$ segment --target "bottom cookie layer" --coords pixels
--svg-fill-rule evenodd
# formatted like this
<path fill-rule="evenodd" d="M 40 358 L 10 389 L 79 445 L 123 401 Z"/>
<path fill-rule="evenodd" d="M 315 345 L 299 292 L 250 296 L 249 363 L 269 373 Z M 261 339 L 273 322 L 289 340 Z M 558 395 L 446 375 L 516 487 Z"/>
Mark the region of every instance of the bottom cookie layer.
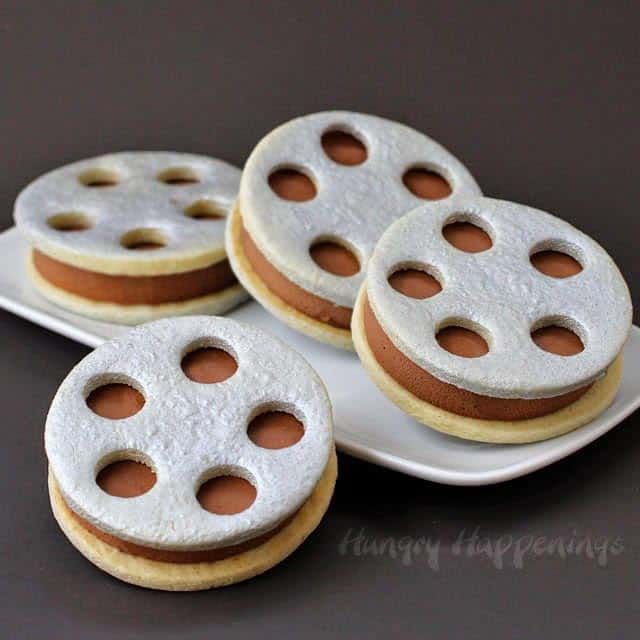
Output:
<path fill-rule="evenodd" d="M 248 579 L 266 571 L 282 561 L 296 549 L 319 524 L 329 505 L 337 477 L 337 457 L 334 451 L 320 480 L 311 495 L 287 525 L 261 545 L 233 556 L 213 562 L 203 562 L 184 564 L 156 561 L 125 553 L 97 538 L 80 524 L 64 501 L 51 473 L 48 482 L 51 505 L 54 516 L 64 533 L 76 549 L 90 561 L 104 571 L 125 582 L 148 588 L 171 591 L 194 591 L 224 586 Z"/>
<path fill-rule="evenodd" d="M 68 292 L 53 285 L 39 274 L 34 265 L 30 254 L 27 265 L 27 270 L 39 293 L 56 305 L 71 312 L 96 320 L 128 325 L 136 325 L 156 319 L 173 316 L 199 314 L 222 314 L 238 305 L 248 297 L 246 292 L 239 283 L 218 292 L 181 302 L 152 305 L 122 305 L 106 302 L 97 302 Z"/>
<path fill-rule="evenodd" d="M 382 392 L 401 409 L 421 423 L 438 431 L 469 440 L 496 443 L 526 443 L 549 439 L 574 430 L 588 423 L 605 410 L 613 401 L 622 377 L 622 355 L 618 356 L 608 369 L 605 376 L 592 385 L 588 391 L 573 403 L 557 411 L 540 417 L 513 421 L 492 420 L 464 417 L 437 407 L 417 397 L 394 380 L 378 363 L 367 341 L 364 323 L 365 285 L 363 285 L 355 306 L 352 325 L 352 331 L 355 348 L 365 369 Z"/>
<path fill-rule="evenodd" d="M 315 339 L 340 348 L 352 350 L 353 346 L 350 330 L 335 327 L 306 315 L 285 302 L 270 290 L 255 271 L 246 256 L 242 246 L 242 219 L 236 206 L 229 218 L 227 224 L 227 240 L 226 245 L 228 258 L 237 277 L 254 298 L 269 311 L 290 327 Z"/>

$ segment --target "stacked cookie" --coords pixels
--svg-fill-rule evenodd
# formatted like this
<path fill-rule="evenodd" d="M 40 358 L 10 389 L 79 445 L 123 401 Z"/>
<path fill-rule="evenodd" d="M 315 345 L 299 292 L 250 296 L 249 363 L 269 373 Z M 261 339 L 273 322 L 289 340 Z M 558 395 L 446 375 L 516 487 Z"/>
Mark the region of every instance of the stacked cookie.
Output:
<path fill-rule="evenodd" d="M 522 205 L 486 198 L 474 198 L 421 206 L 392 225 L 382 237 L 368 266 L 367 278 L 360 291 L 352 326 L 357 349 L 363 364 L 380 389 L 402 409 L 430 427 L 467 439 L 506 443 L 529 442 L 561 435 L 590 421 L 610 405 L 619 385 L 622 369 L 620 354 L 631 325 L 631 303 L 627 286 L 613 261 L 597 243 L 570 225 L 546 213 Z"/>
<path fill-rule="evenodd" d="M 136 324 L 156 318 L 193 313 L 224 313 L 246 298 L 246 294 L 237 281 L 226 258 L 224 243 L 225 220 L 237 192 L 240 172 L 227 163 L 203 156 L 161 152 L 126 152 L 84 160 L 55 170 L 37 179 L 18 196 L 15 206 L 15 222 L 32 246 L 29 262 L 29 271 L 38 290 L 48 299 L 63 308 L 95 319 L 124 324 Z"/>
<path fill-rule="evenodd" d="M 51 504 L 57 521 L 73 545 L 99 568 L 127 582 L 156 589 L 191 590 L 221 586 L 243 580 L 269 569 L 292 552 L 320 522 L 332 495 L 336 477 L 331 408 L 324 384 L 301 356 L 262 331 L 227 319 L 197 316 L 188 318 L 158 320 L 136 328 L 122 338 L 100 346 L 71 371 L 56 394 L 47 418 L 45 434 Z"/>

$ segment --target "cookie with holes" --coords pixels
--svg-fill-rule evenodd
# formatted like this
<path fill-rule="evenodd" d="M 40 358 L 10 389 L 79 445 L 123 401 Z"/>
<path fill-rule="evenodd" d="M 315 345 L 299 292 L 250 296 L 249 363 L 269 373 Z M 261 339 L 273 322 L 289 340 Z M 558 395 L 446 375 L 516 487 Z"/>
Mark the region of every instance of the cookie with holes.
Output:
<path fill-rule="evenodd" d="M 243 170 L 238 199 L 227 229 L 227 249 L 233 269 L 247 290 L 268 310 L 294 328 L 312 337 L 342 348 L 352 348 L 350 325 L 352 310 L 367 262 L 379 237 L 390 223 L 425 200 L 446 200 L 453 196 L 480 194 L 478 186 L 462 163 L 432 139 L 404 125 L 374 116 L 343 111 L 314 114 L 294 119 L 271 132 L 255 147 Z"/>
<path fill-rule="evenodd" d="M 621 352 L 631 326 L 632 307 L 628 288 L 616 265 L 600 245 L 569 224 L 549 214 L 523 205 L 483 197 L 422 205 L 393 224 L 381 238 L 368 265 L 367 278 L 360 291 L 353 319 L 355 347 L 368 373 L 390 400 L 422 423 L 440 431 L 471 440 L 501 443 L 521 443 L 547 439 L 571 431 L 589 422 L 609 406 L 620 383 L 622 370 Z"/>
<path fill-rule="evenodd" d="M 137 327 L 122 338 L 103 344 L 78 364 L 65 379 L 54 398 L 46 421 L 45 443 L 49 466 L 49 493 L 54 516 L 71 543 L 97 567 L 128 583 L 161 590 L 196 590 L 228 585 L 264 572 L 292 553 L 319 524 L 330 502 L 337 474 L 331 407 L 323 382 L 301 356 L 279 341 L 257 329 L 223 318 L 195 316 L 163 319 Z"/>
<path fill-rule="evenodd" d="M 58 306 L 95 319 L 125 324 L 136 324 L 160 317 L 202 312 L 223 313 L 244 299 L 246 294 L 232 272 L 224 248 L 225 218 L 237 193 L 240 171 L 225 162 L 203 156 L 165 152 L 124 152 L 83 160 L 52 171 L 38 178 L 21 192 L 16 201 L 14 214 L 17 225 L 32 245 L 27 268 L 39 292 Z"/>

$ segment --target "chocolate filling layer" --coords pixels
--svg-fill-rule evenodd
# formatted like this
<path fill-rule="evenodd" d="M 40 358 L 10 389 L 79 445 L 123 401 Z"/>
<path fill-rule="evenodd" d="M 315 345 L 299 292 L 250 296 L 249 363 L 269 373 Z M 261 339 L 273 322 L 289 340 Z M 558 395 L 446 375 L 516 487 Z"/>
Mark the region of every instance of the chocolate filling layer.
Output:
<path fill-rule="evenodd" d="M 81 517 L 69 508 L 69 511 L 77 522 L 90 533 L 100 540 L 122 552 L 156 561 L 182 564 L 204 562 L 215 562 L 244 552 L 259 546 L 274 536 L 281 530 L 295 517 L 295 513 L 275 528 L 267 533 L 242 543 L 225 547 L 207 550 L 189 551 L 180 551 L 162 550 L 144 546 L 129 542 L 102 531 Z"/>
<path fill-rule="evenodd" d="M 129 385 L 121 383 L 108 383 L 93 390 L 87 397 L 86 402 L 88 407 L 96 414 L 109 419 L 116 420 L 122 419 L 133 416 L 141 410 L 145 403 L 144 397 L 140 392 Z"/>
<path fill-rule="evenodd" d="M 575 402 L 587 392 L 591 385 L 555 397 L 534 399 L 509 399 L 488 397 L 465 390 L 441 381 L 414 363 L 395 347 L 380 325 L 367 300 L 364 307 L 364 325 L 367 342 L 380 366 L 403 387 L 418 398 L 447 411 L 466 417 L 479 419 L 513 421 L 531 419 L 557 411 Z"/>
<path fill-rule="evenodd" d="M 223 475 L 211 478 L 201 485 L 196 497 L 203 509 L 218 515 L 233 515 L 243 512 L 254 503 L 257 493 L 256 488 L 246 479 L 238 476 L 230 475 Z"/>
<path fill-rule="evenodd" d="M 350 329 L 352 309 L 340 306 L 313 294 L 305 290 L 292 282 L 277 270 L 260 251 L 243 225 L 241 237 L 242 247 L 247 259 L 260 278 L 271 291 L 289 305 L 306 315 L 337 328 Z"/>
<path fill-rule="evenodd" d="M 572 276 L 582 271 L 582 267 L 579 262 L 570 256 L 557 251 L 548 250 L 539 252 L 531 256 L 530 261 L 537 270 L 549 276 L 557 278 L 564 278 Z"/>
<path fill-rule="evenodd" d="M 435 172 L 422 168 L 417 167 L 408 170 L 403 177 L 403 181 L 406 187 L 415 195 L 421 198 L 429 200 L 438 200 L 449 196 L 452 192 L 451 187 L 447 181 Z"/>
<path fill-rule="evenodd" d="M 304 426 L 296 417 L 289 413 L 281 411 L 268 411 L 255 417 L 248 426 L 247 433 L 251 441 L 258 446 L 269 449 L 279 449 L 291 446 L 298 442 L 304 436 Z"/>
<path fill-rule="evenodd" d="M 103 274 L 69 265 L 34 249 L 32 253 L 34 267 L 42 277 L 53 285 L 70 293 L 93 301 L 113 303 L 123 305 L 154 305 L 181 302 L 218 292 L 237 283 L 228 261 L 226 259 L 205 268 L 176 274 L 152 276 L 132 276 Z"/>
<path fill-rule="evenodd" d="M 214 347 L 204 347 L 190 352 L 184 356 L 181 363 L 181 367 L 186 376 L 195 382 L 206 384 L 212 384 L 221 382 L 229 378 L 234 375 L 238 368 L 237 362 L 231 355 L 222 349 Z"/>
<path fill-rule="evenodd" d="M 123 459 L 110 464 L 103 468 L 96 477 L 96 484 L 106 493 L 112 496 L 123 498 L 137 497 L 148 492 L 156 484 L 156 474 L 147 464 L 129 459 Z"/>

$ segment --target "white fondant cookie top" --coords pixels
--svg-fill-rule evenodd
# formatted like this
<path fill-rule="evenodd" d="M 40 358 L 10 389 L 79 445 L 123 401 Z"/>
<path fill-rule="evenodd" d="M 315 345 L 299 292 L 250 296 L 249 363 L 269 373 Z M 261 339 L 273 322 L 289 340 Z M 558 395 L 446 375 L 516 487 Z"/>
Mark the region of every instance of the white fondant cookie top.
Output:
<path fill-rule="evenodd" d="M 382 237 L 369 264 L 367 279 L 367 295 L 378 321 L 395 346 L 415 363 L 439 379 L 463 389 L 492 397 L 513 398 L 552 397 L 589 384 L 601 375 L 619 353 L 629 332 L 632 320 L 632 305 L 627 285 L 614 262 L 599 244 L 569 224 L 545 212 L 515 203 L 486 198 L 477 198 L 422 205 L 393 224 Z M 440 347 L 435 337 L 439 329 L 452 324 L 466 326 L 482 334 L 490 349 L 488 354 L 477 358 L 465 358 L 453 354 Z M 421 300 L 408 297 L 393 289 L 388 282 L 389 275 L 403 266 L 415 266 L 427 271 L 439 280 L 443 290 L 435 296 Z M 565 357 L 544 351 L 532 341 L 531 331 L 550 324 L 564 326 L 579 335 L 585 349 L 576 355 Z M 482 253 L 466 253 L 449 244 L 442 235 L 443 226 L 457 220 L 467 220 L 487 231 L 494 245 Z M 530 255 L 543 250 L 556 250 L 570 255 L 583 266 L 582 272 L 567 278 L 553 278 L 538 271 L 530 262 Z"/>
<path fill-rule="evenodd" d="M 303 358 L 280 341 L 255 328 L 224 318 L 198 316 L 161 320 L 138 327 L 117 340 L 106 343 L 84 358 L 64 380 L 52 403 L 46 422 L 45 445 L 50 467 L 64 498 L 74 511 L 100 529 L 125 540 L 155 548 L 181 550 L 209 549 L 239 543 L 270 531 L 299 508 L 311 494 L 326 467 L 333 444 L 331 408 L 323 382 Z M 147 460 L 156 472 L 157 482 L 147 493 L 135 498 L 114 497 L 102 491 L 95 481 L 97 472 L 124 452 Z M 248 480 L 257 488 L 257 497 L 251 506 L 237 515 L 214 515 L 201 507 L 195 495 L 204 479 L 231 472 Z M 276 450 L 257 447 L 247 436 L 248 422 L 265 408 L 291 412 L 304 424 L 304 435 L 295 445 Z M 145 396 L 144 408 L 129 418 L 114 421 L 96 415 L 87 407 L 86 398 L 95 387 L 114 382 L 128 382 Z M 235 358 L 239 368 L 229 379 L 215 384 L 201 384 L 188 379 L 180 367 L 184 354 L 203 345 L 222 347 Z"/>
<path fill-rule="evenodd" d="M 169 152 L 121 152 L 84 160 L 56 169 L 38 178 L 24 189 L 16 199 L 14 215 L 16 223 L 32 244 L 51 256 L 79 267 L 110 274 L 155 275 L 184 271 L 208 265 L 224 257 L 224 220 L 236 196 L 240 177 L 239 169 L 222 161 L 204 156 Z M 142 233 L 137 239 L 142 241 L 160 238 L 165 245 L 152 251 L 135 251 L 123 245 L 123 238 L 139 229 L 152 231 Z M 66 215 L 70 221 L 81 219 L 90 228 L 71 232 L 62 230 L 56 221 L 65 220 Z M 220 218 L 203 220 L 188 214 L 198 210 L 196 203 L 220 214 Z M 87 186 L 105 181 L 114 183 L 109 186 Z M 168 180 L 182 179 L 189 178 L 179 184 L 171 184 Z"/>
<path fill-rule="evenodd" d="M 240 186 L 239 205 L 245 227 L 269 262 L 290 280 L 307 291 L 342 306 L 353 307 L 359 287 L 365 276 L 365 266 L 382 232 L 397 218 L 424 201 L 412 193 L 403 182 L 403 176 L 409 168 L 419 167 L 434 171 L 447 180 L 455 195 L 480 195 L 480 189 L 464 165 L 434 140 L 404 125 L 375 116 L 343 111 L 315 113 L 292 120 L 273 130 L 257 145 L 245 165 Z M 343 278 L 324 271 L 310 258 L 309 249 L 313 242 L 322 239 L 336 240 L 352 249 L 360 262 L 360 273 Z M 281 198 L 270 188 L 268 180 L 271 173 L 281 168 L 293 168 L 307 175 L 315 185 L 317 193 L 313 199 L 303 202 L 293 202 Z M 366 146 L 367 160 L 356 166 L 345 166 L 335 162 L 327 156 L 321 143 L 322 134 L 336 130 L 350 133 Z"/>

